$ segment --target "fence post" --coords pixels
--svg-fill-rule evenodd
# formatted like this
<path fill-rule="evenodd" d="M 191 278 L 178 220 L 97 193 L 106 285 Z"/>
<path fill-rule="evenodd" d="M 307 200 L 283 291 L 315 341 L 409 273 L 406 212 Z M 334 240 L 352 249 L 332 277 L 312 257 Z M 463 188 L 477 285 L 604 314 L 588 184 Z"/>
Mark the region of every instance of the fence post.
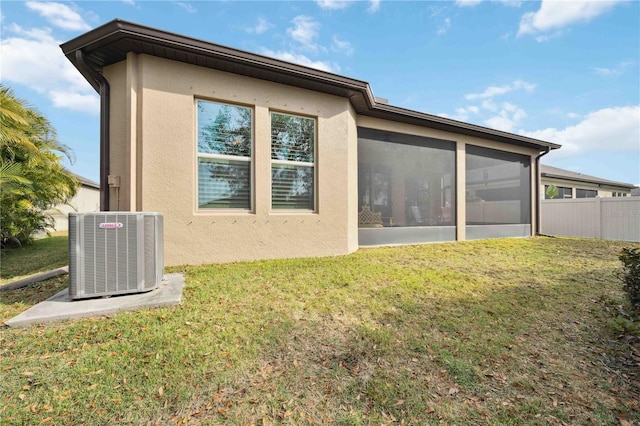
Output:
<path fill-rule="evenodd" d="M 602 227 L 603 229 L 602 216 L 603 218 L 602 209 L 601 199 L 600 197 L 596 197 L 596 222 L 597 226 L 596 233 L 596 238 L 598 239 L 602 239 Z"/>

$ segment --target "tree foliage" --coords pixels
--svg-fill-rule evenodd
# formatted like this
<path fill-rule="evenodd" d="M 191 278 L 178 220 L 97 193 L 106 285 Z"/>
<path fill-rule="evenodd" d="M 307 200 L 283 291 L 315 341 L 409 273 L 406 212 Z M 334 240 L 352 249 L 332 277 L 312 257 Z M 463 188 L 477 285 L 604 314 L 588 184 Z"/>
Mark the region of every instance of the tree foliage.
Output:
<path fill-rule="evenodd" d="M 49 121 L 24 101 L 15 97 L 11 89 L 0 84 L 0 181 L 0 207 L 1 211 L 0 232 L 1 241 L 3 246 L 9 241 L 27 242 L 36 231 L 45 229 L 53 226 L 53 219 L 49 211 L 55 206 L 66 202 L 76 194 L 79 184 L 75 176 L 65 169 L 61 163 L 62 155 L 72 160 L 70 148 L 58 141 L 55 131 Z"/>
<path fill-rule="evenodd" d="M 619 258 L 623 265 L 623 269 L 620 276 L 624 284 L 623 288 L 632 307 L 639 315 L 640 313 L 640 248 L 623 248 Z"/>

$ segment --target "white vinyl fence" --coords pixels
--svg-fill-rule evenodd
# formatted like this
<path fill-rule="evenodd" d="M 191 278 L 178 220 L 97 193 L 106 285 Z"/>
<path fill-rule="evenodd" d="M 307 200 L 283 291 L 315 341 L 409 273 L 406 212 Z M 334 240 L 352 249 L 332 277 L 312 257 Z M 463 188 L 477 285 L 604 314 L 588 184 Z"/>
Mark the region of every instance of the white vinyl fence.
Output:
<path fill-rule="evenodd" d="M 541 233 L 548 235 L 568 236 L 640 242 L 640 197 L 635 197 L 623 198 L 598 198 L 545 200 L 541 200 Z"/>

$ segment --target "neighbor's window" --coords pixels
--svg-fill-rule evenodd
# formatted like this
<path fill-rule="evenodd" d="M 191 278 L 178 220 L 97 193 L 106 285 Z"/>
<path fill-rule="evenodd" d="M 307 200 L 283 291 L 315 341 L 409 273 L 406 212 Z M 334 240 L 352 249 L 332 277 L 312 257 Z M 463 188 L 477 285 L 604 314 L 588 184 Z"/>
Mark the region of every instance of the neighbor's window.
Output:
<path fill-rule="evenodd" d="M 568 187 L 564 187 L 559 186 L 555 187 L 558 189 L 558 195 L 554 198 L 557 199 L 568 199 L 572 198 L 572 188 Z M 549 195 L 547 194 L 547 190 L 549 186 L 550 185 L 545 185 L 545 199 L 550 199 Z"/>
<path fill-rule="evenodd" d="M 597 190 L 577 189 L 576 190 L 576 198 L 592 198 L 597 197 Z"/>
<path fill-rule="evenodd" d="M 315 210 L 315 156 L 316 120 L 309 118 L 279 113 L 271 113 L 271 167 L 272 189 L 272 209 Z"/>
<path fill-rule="evenodd" d="M 252 144 L 252 109 L 245 107 L 237 106 L 202 100 L 197 100 L 197 133 L 198 183 L 198 209 L 238 209 L 249 210 L 251 206 L 251 166 Z"/>

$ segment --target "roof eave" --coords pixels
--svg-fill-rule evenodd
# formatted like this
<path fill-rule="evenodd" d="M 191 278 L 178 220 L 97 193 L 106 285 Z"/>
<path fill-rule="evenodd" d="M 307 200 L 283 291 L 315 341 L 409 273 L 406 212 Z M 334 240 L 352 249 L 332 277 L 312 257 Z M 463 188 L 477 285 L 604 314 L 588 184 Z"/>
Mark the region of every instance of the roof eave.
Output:
<path fill-rule="evenodd" d="M 587 177 L 583 178 L 576 177 L 572 177 L 556 174 L 542 172 L 541 176 L 546 178 L 563 180 L 572 182 L 593 184 L 601 186 L 605 186 L 622 188 L 631 190 L 637 186 L 629 183 L 610 181 L 594 178 L 591 179 Z"/>
<path fill-rule="evenodd" d="M 192 57 L 192 63 L 208 63 L 213 68 L 217 65 L 232 68 L 239 74 L 327 93 L 348 98 L 358 114 L 375 117 L 453 132 L 526 147 L 543 151 L 558 149 L 560 145 L 527 137 L 389 105 L 377 102 L 370 86 L 367 82 L 347 77 L 212 43 L 121 20 L 116 19 L 69 41 L 61 45 L 64 54 L 90 83 L 96 88 L 95 76 L 76 57 L 76 52 L 81 51 L 84 57 L 88 57 L 87 65 L 97 72 L 102 74 L 102 67 L 98 64 L 106 57 L 106 65 L 111 61 L 123 60 L 127 52 L 152 46 L 164 49 L 165 54 L 178 54 Z M 108 50 L 109 46 L 118 46 L 118 49 Z M 108 58 L 109 54 L 114 55 L 115 50 L 117 57 Z"/>

